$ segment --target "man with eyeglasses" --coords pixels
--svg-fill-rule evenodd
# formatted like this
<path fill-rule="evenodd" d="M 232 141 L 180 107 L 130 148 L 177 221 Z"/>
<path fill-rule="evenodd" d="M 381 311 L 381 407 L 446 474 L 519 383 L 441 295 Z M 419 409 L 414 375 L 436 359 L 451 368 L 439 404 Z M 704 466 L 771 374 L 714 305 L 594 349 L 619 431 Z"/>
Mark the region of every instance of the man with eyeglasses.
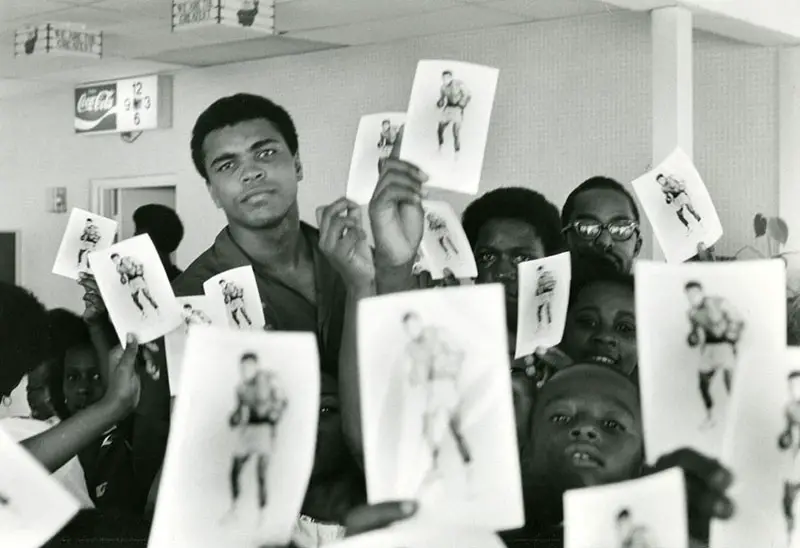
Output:
<path fill-rule="evenodd" d="M 566 200 L 561 215 L 564 234 L 575 263 L 585 257 L 592 259 L 601 258 L 611 262 L 620 273 L 630 273 L 635 259 L 641 250 L 642 242 L 639 227 L 640 216 L 638 208 L 632 196 L 618 181 L 605 177 L 592 177 L 575 188 Z"/>

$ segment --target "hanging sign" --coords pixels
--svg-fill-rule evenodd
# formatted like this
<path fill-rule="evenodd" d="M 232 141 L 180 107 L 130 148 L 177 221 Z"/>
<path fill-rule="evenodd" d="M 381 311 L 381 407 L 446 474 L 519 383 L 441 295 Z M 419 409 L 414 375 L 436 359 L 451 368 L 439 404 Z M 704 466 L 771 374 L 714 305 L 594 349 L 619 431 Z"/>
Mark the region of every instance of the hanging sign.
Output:
<path fill-rule="evenodd" d="M 274 0 L 172 0 L 172 27 L 173 31 L 220 25 L 230 27 L 236 27 L 255 30 L 270 34 L 274 34 Z"/>
<path fill-rule="evenodd" d="M 103 37 L 102 32 L 87 31 L 83 26 L 69 23 L 48 23 L 43 25 L 23 27 L 15 32 L 15 56 L 32 55 L 53 55 L 76 56 L 98 58 L 102 57 L 103 43 Z"/>

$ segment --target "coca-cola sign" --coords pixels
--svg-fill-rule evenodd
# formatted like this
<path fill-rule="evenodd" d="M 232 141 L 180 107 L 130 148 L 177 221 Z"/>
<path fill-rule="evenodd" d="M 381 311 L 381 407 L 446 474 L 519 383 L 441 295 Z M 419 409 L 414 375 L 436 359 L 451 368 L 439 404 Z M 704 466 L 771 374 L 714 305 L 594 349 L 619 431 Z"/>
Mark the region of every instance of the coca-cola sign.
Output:
<path fill-rule="evenodd" d="M 109 131 L 115 130 L 117 125 L 117 83 L 107 83 L 75 88 L 75 131 L 79 133 Z"/>

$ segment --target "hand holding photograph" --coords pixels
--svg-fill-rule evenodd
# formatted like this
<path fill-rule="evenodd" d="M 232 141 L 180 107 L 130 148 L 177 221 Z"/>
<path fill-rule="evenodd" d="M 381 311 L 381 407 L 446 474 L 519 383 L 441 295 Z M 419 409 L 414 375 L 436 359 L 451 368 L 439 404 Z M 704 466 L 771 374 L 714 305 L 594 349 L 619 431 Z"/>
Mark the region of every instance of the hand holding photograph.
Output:
<path fill-rule="evenodd" d="M 753 346 L 742 353 L 733 393 L 723 442 L 722 461 L 731 471 L 735 479 L 728 495 L 736 504 L 736 510 L 731 519 L 722 521 L 712 520 L 711 538 L 712 546 L 731 548 L 749 548 L 753 546 L 768 546 L 776 548 L 800 548 L 800 532 L 797 525 L 800 508 L 800 462 L 797 457 L 800 440 L 798 429 L 800 402 L 800 349 L 763 345 Z"/>
<path fill-rule="evenodd" d="M 207 280 L 203 285 L 205 293 L 212 301 L 215 307 L 221 307 L 225 312 L 228 324 L 231 328 L 243 330 L 251 329 L 256 330 L 265 328 L 265 319 L 261 299 L 252 266 L 248 265 L 223 272 Z"/>
<path fill-rule="evenodd" d="M 371 199 L 386 159 L 390 157 L 399 132 L 405 121 L 405 113 L 399 112 L 385 112 L 361 116 L 359 123 L 350 168 L 346 193 L 347 198 L 361 205 L 367 205 Z"/>
<path fill-rule="evenodd" d="M 423 60 L 418 63 L 407 114 L 400 157 L 416 165 L 431 177 L 426 184 L 430 186 L 473 195 L 478 191 L 493 105 L 499 73 L 499 69 L 461 62 L 438 60 Z"/>
<path fill-rule="evenodd" d="M 538 346 L 555 347 L 561 341 L 565 327 L 571 280 L 571 261 L 569 252 L 565 252 L 551 257 L 524 262 L 518 265 L 519 292 L 518 303 L 518 319 L 515 358 L 519 358 L 533 354 Z"/>
<path fill-rule="evenodd" d="M 676 150 L 654 169 L 635 180 L 632 184 L 635 192 L 641 203 L 668 262 L 680 263 L 696 255 L 699 243 L 708 249 L 721 238 L 723 231 L 719 218 L 709 193 L 698 172 L 688 155 L 680 149 Z"/>
<path fill-rule="evenodd" d="M 180 396 L 176 401 L 173 417 L 173 431 L 169 439 L 149 547 L 169 546 L 284 545 L 290 540 L 305 495 L 314 459 L 320 399 L 319 355 L 314 334 L 243 331 L 198 324 L 190 329 L 186 346 Z"/>
<path fill-rule="evenodd" d="M 361 302 L 358 317 L 358 339 L 365 462 L 369 502 L 410 499 L 420 500 L 420 517 L 431 515 L 454 526 L 472 525 L 494 530 L 515 529 L 523 524 L 516 429 L 510 381 L 503 290 L 498 284 L 426 290 L 371 298 Z M 439 512 L 443 505 L 449 507 L 446 518 Z"/>
<path fill-rule="evenodd" d="M 89 254 L 111 246 L 117 231 L 117 222 L 77 208 L 73 208 L 70 215 L 55 261 L 52 272 L 58 275 L 77 280 L 80 273 L 91 273 L 88 260 Z"/>
<path fill-rule="evenodd" d="M 683 471 L 677 467 L 639 479 L 613 484 L 567 491 L 564 496 L 564 517 L 565 537 L 564 548 L 594 548 L 603 547 L 626 548 L 689 548 L 689 537 L 685 481 Z"/>
<path fill-rule="evenodd" d="M 640 379 L 647 460 L 652 463 L 664 454 L 688 446 L 713 458 L 720 455 L 730 396 L 742 363 L 740 356 L 755 348 L 786 347 L 786 331 L 785 265 L 781 260 L 769 260 L 673 265 L 638 260 L 635 269 L 635 295 Z"/>
<path fill-rule="evenodd" d="M 147 343 L 172 331 L 181 324 L 181 309 L 175 297 L 161 260 L 149 236 L 145 234 L 118 243 L 105 250 L 92 252 L 89 256 L 95 278 L 117 334 L 123 345 L 128 333 L 134 333 L 141 343 Z"/>
<path fill-rule="evenodd" d="M 19 548 L 38 548 L 43 545 L 62 529 L 79 511 L 80 504 L 56 479 L 0 426 L 0 546 Z"/>

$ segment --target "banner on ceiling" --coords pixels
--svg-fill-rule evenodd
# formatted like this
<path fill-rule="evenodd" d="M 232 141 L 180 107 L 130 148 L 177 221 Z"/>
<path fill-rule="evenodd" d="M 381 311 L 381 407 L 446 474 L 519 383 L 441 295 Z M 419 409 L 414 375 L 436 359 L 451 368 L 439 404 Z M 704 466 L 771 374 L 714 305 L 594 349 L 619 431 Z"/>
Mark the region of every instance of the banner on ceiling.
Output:
<path fill-rule="evenodd" d="M 103 33 L 86 30 L 83 26 L 66 23 L 49 23 L 36 26 L 29 26 L 18 29 L 15 33 L 15 56 L 38 55 L 56 55 L 101 58 L 103 49 Z"/>
<path fill-rule="evenodd" d="M 172 0 L 172 30 L 175 31 L 220 25 L 228 27 L 236 27 L 255 30 L 270 34 L 274 34 L 274 0 Z"/>

